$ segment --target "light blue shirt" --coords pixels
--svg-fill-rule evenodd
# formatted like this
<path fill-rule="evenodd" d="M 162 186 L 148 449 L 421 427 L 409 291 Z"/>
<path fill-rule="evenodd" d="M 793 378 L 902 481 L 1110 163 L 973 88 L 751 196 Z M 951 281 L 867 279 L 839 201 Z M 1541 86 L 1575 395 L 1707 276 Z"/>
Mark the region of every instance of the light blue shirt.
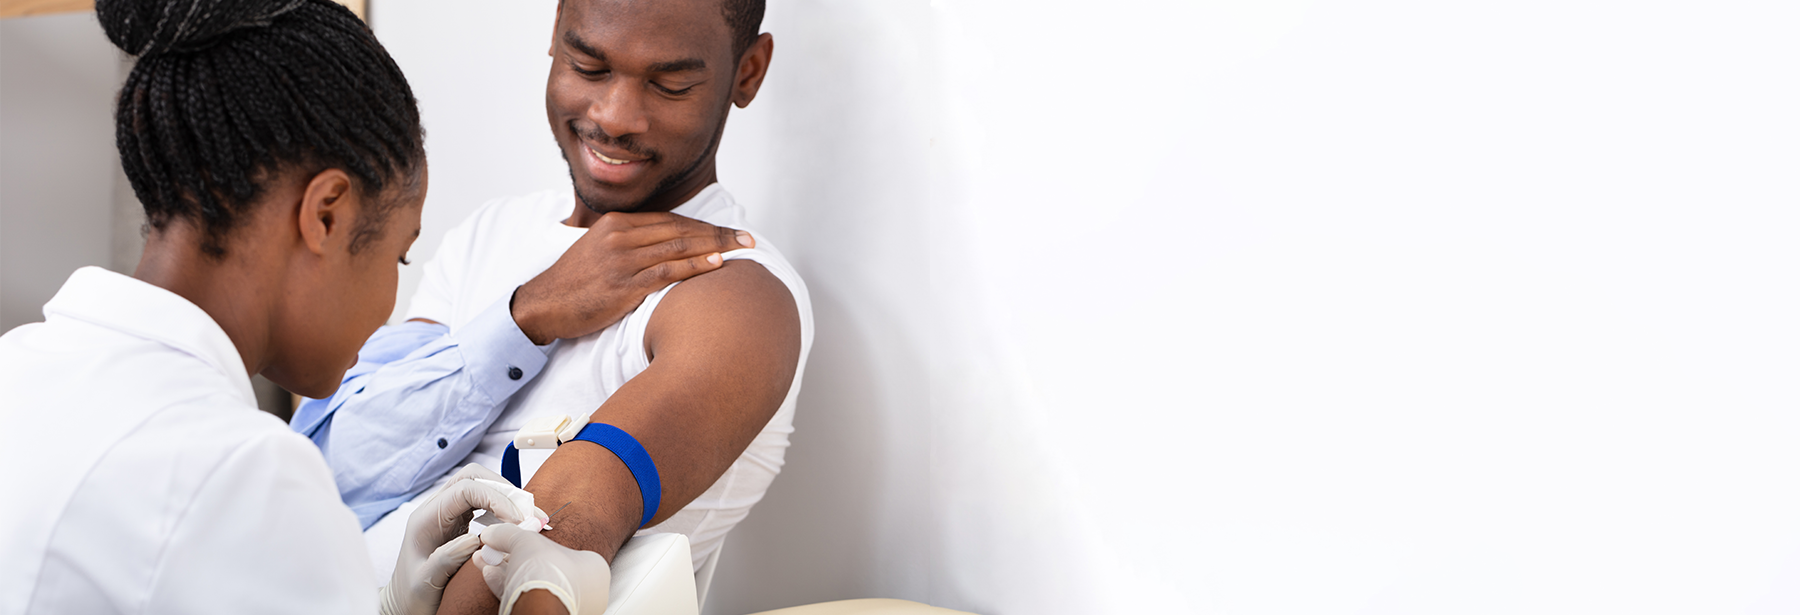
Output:
<path fill-rule="evenodd" d="M 445 325 L 415 321 L 381 328 L 366 342 L 336 394 L 327 399 L 308 400 L 296 410 L 289 426 L 315 442 L 332 470 L 341 496 L 365 530 L 431 485 L 470 454 L 514 394 L 542 371 L 552 345 L 534 346 L 512 319 L 508 298 L 500 300 L 453 334 Z"/>

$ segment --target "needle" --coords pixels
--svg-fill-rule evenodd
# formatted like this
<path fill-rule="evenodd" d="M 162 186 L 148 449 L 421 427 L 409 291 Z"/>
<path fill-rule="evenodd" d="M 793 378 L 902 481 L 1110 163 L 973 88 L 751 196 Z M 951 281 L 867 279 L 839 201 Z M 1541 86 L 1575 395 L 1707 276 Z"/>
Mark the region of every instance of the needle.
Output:
<path fill-rule="evenodd" d="M 549 514 L 543 527 L 544 530 L 554 529 L 549 525 L 549 519 L 554 517 L 558 513 L 572 503 L 572 501 L 566 503 L 555 511 Z"/>

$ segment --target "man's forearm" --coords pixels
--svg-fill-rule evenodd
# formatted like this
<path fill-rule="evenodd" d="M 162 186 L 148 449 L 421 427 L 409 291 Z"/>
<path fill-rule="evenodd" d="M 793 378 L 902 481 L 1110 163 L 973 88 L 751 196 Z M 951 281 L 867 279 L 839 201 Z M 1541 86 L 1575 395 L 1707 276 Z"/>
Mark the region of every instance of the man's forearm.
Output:
<path fill-rule="evenodd" d="M 471 560 L 457 572 L 447 584 L 438 611 L 438 615 L 492 615 L 497 612 L 500 604 L 485 582 L 480 571 Z"/>
<path fill-rule="evenodd" d="M 542 509 L 553 510 L 568 505 L 556 514 L 552 528 L 542 534 L 565 546 L 596 552 L 610 563 L 635 530 L 641 515 L 641 498 L 629 470 L 609 450 L 589 442 L 574 442 L 559 448 L 544 464 L 526 487 Z M 447 586 L 439 611 L 439 615 L 492 615 L 500 605 L 472 563 L 460 570 Z"/>
<path fill-rule="evenodd" d="M 519 615 L 569 615 L 569 612 L 563 603 L 553 594 L 546 590 L 539 589 L 526 592 L 516 601 L 512 612 Z"/>
<path fill-rule="evenodd" d="M 598 553 L 610 563 L 623 545 L 635 532 L 642 517 L 641 498 L 635 478 L 614 453 L 592 442 L 577 441 L 563 445 L 547 460 L 526 486 L 537 501 L 546 504 L 551 509 L 562 507 L 553 525 L 554 529 L 545 531 L 544 535 L 567 547 Z"/>

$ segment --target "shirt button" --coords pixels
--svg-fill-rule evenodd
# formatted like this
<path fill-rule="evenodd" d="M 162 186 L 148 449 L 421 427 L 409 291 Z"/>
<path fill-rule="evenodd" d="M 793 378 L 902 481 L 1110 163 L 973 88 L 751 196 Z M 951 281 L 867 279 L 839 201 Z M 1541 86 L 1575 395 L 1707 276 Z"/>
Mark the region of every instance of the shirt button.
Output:
<path fill-rule="evenodd" d="M 443 438 L 439 438 L 436 443 L 438 448 L 443 449 L 447 447 L 447 440 Z"/>
<path fill-rule="evenodd" d="M 509 367 L 507 373 L 509 378 L 516 381 L 522 378 L 523 374 L 522 370 L 515 366 L 513 367 Z"/>

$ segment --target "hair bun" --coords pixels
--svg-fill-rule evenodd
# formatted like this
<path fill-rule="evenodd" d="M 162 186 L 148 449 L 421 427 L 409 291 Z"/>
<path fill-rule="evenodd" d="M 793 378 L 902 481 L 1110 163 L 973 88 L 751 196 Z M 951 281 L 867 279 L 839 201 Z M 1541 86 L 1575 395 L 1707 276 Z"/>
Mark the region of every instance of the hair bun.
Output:
<path fill-rule="evenodd" d="M 276 18 L 312 0 L 95 0 L 96 14 L 108 38 L 117 46 L 130 55 L 145 56 L 192 50 L 203 47 L 211 41 L 234 31 L 267 26 Z"/>

